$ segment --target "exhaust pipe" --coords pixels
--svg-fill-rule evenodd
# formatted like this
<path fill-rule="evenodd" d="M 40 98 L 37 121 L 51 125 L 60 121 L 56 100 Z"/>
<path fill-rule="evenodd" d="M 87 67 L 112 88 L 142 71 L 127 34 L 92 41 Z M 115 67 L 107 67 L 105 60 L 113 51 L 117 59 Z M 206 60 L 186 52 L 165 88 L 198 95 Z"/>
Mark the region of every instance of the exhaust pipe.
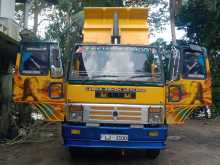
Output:
<path fill-rule="evenodd" d="M 117 12 L 115 12 L 113 16 L 114 20 L 113 21 L 113 34 L 111 38 L 111 43 L 114 44 L 120 44 L 120 40 L 119 29 L 119 17 Z"/>

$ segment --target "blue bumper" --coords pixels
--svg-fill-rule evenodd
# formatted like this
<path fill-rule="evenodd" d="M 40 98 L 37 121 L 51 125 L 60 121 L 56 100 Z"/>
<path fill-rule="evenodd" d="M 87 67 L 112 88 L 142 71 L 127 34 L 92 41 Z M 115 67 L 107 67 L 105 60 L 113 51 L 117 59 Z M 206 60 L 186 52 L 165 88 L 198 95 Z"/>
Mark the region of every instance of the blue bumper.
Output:
<path fill-rule="evenodd" d="M 168 127 L 164 125 L 160 127 L 150 128 L 141 128 L 119 127 L 110 127 L 104 126 L 96 127 L 78 126 L 70 124 L 64 123 L 62 125 L 62 134 L 64 142 L 64 146 L 67 147 L 71 147 L 94 148 L 109 148 L 114 149 L 112 148 L 125 149 L 164 149 L 165 147 L 165 143 L 167 135 L 167 131 Z M 101 133 L 102 134 L 109 134 L 128 135 L 128 141 L 125 142 L 121 141 L 104 141 L 100 140 Z M 158 132 L 158 136 L 154 137 L 149 137 L 149 132 Z M 80 132 L 80 134 L 72 134 L 73 131 Z"/>

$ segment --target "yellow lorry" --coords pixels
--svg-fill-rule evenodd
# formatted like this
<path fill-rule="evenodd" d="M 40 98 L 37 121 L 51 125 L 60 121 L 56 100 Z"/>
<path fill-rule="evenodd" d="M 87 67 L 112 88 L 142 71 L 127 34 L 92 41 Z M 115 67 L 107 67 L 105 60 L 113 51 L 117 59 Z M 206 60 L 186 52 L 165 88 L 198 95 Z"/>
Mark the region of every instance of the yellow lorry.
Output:
<path fill-rule="evenodd" d="M 28 104 L 32 106 L 33 112 L 45 120 L 52 121 L 62 121 L 64 117 L 64 113 L 63 109 L 64 105 L 63 74 L 63 69 L 59 47 L 57 43 L 49 42 L 20 42 L 20 50 L 17 54 L 16 64 L 15 68 L 13 90 L 13 101 L 17 104 Z"/>
<path fill-rule="evenodd" d="M 149 155 L 154 158 L 158 156 L 160 149 L 164 149 L 167 133 L 167 125 L 165 121 L 165 83 L 162 64 L 158 49 L 147 45 L 149 42 L 149 33 L 146 21 L 148 10 L 144 8 L 84 8 L 85 19 L 83 33 L 83 43 L 76 45 L 69 68 L 68 77 L 65 83 L 65 120 L 62 125 L 64 145 L 70 149 L 81 148 L 107 148 L 130 149 L 147 149 Z"/>
<path fill-rule="evenodd" d="M 201 47 L 193 45 L 176 45 L 172 50 L 169 68 L 169 79 L 165 80 L 162 59 L 161 55 L 157 47 L 149 46 L 149 32 L 146 20 L 148 13 L 147 8 L 117 8 L 85 8 L 84 12 L 85 16 L 83 32 L 83 43 L 75 45 L 67 71 L 65 81 L 62 80 L 63 73 L 60 55 L 56 44 L 50 43 L 22 43 L 20 52 L 17 57 L 16 70 L 14 78 L 14 94 L 13 98 L 16 103 L 27 103 L 33 106 L 36 111 L 41 112 L 46 120 L 53 121 L 62 121 L 62 134 L 64 142 L 64 146 L 69 147 L 71 151 L 80 148 L 106 148 L 147 150 L 148 157 L 155 158 L 159 155 L 161 149 L 165 148 L 168 126 L 168 124 L 172 124 L 183 123 L 192 112 L 199 107 L 211 106 L 211 78 L 208 60 L 205 49 Z"/>

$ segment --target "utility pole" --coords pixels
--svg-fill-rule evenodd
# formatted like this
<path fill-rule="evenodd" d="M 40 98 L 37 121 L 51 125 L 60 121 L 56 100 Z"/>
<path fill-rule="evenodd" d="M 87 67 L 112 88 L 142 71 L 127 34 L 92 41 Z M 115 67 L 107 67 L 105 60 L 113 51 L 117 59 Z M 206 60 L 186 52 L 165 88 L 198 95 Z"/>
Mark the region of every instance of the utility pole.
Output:
<path fill-rule="evenodd" d="M 175 22 L 176 8 L 176 0 L 170 0 L 169 4 L 170 6 L 170 20 L 171 28 L 172 40 L 172 44 L 176 44 L 176 35 L 175 26 Z"/>

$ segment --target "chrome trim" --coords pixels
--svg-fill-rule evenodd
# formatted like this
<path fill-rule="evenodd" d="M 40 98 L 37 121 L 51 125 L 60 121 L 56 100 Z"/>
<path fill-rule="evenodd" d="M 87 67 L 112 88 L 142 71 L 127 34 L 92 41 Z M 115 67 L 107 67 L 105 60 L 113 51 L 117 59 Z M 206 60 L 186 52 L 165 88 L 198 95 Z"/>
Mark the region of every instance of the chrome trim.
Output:
<path fill-rule="evenodd" d="M 163 110 L 163 117 L 165 114 L 165 109 L 163 105 L 139 105 L 119 104 L 100 104 L 82 103 L 66 103 L 65 106 L 82 106 L 83 108 L 83 122 L 93 124 L 107 123 L 112 124 L 149 124 L 148 119 L 148 111 L 149 107 L 155 107 L 162 108 Z M 104 117 L 102 118 L 108 117 L 112 117 L 112 119 L 111 120 L 107 119 L 93 119 L 90 117 Z M 94 114 L 96 115 L 90 114 L 92 112 L 109 112 L 109 114 Z M 117 111 L 119 115 L 118 117 L 113 117 L 112 113 L 115 111 Z M 105 109 L 92 109 L 92 107 L 107 107 L 106 111 Z M 126 108 L 134 108 L 134 110 L 126 110 Z M 125 110 L 118 110 L 118 108 L 125 108 Z M 124 112 L 125 113 L 131 113 L 129 114 L 123 114 L 121 115 L 119 114 Z M 131 119 L 132 120 L 127 120 L 126 121 L 126 117 Z M 141 114 L 136 114 L 132 115 L 132 113 L 139 113 Z M 125 119 L 117 119 L 121 117 Z M 132 119 L 132 118 L 136 118 L 138 119 L 137 120 Z M 141 119 L 139 120 L 138 120 L 139 117 Z M 137 108 L 139 109 L 141 110 L 137 110 Z M 109 108 L 110 106 L 110 110 Z M 112 106 L 112 110 L 111 108 Z"/>

